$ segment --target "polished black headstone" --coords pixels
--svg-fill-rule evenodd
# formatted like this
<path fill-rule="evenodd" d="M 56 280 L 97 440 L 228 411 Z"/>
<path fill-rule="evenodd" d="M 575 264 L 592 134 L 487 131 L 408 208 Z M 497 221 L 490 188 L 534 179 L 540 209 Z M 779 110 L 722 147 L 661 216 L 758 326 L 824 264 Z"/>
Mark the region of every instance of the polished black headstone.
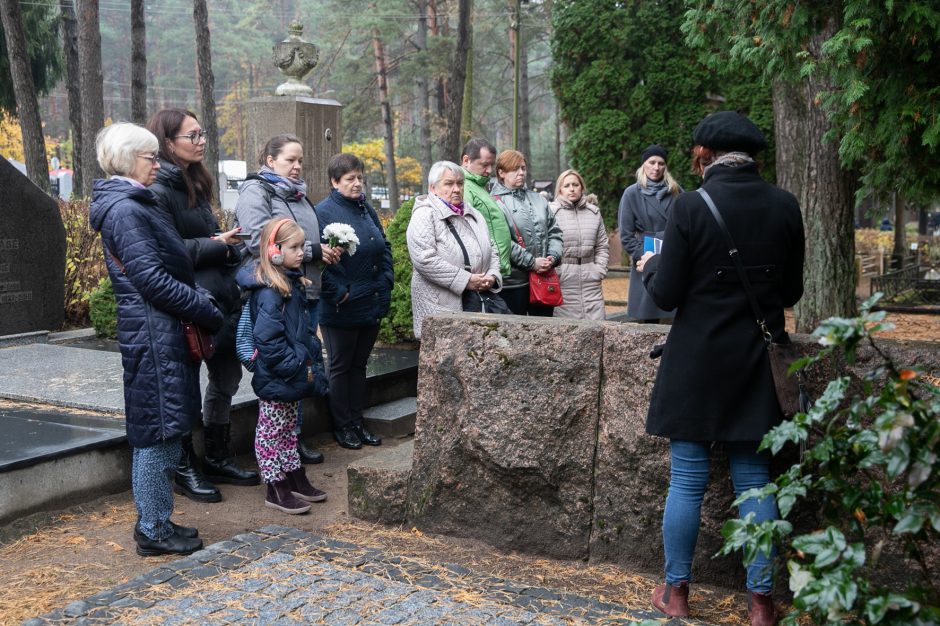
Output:
<path fill-rule="evenodd" d="M 36 186 L 4 158 L 0 157 L 0 255 L 0 336 L 43 330 L 55 330 L 61 327 L 64 317 L 64 280 L 66 245 L 66 235 L 57 202 Z"/>

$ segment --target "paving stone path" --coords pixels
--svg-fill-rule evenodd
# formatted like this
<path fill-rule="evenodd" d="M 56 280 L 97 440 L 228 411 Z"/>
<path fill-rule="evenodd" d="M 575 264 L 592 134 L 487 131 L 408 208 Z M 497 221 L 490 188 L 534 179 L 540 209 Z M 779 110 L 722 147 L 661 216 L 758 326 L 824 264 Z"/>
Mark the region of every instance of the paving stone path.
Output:
<path fill-rule="evenodd" d="M 631 624 L 662 615 L 629 610 L 625 607 L 570 593 L 529 586 L 475 572 L 453 564 L 438 565 L 394 556 L 381 550 L 333 540 L 291 528 L 273 525 L 212 545 L 188 557 L 169 562 L 133 580 L 24 623 L 28 626 L 55 624 L 268 624 L 280 626 L 312 624 L 347 625 L 512 625 Z"/>

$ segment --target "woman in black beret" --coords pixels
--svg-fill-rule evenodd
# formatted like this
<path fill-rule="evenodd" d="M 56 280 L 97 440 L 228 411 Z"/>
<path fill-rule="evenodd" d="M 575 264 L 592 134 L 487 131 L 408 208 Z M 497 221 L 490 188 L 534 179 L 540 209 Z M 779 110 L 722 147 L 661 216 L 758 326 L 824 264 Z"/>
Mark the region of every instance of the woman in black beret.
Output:
<path fill-rule="evenodd" d="M 646 432 L 671 440 L 671 475 L 663 521 L 666 581 L 655 589 L 651 603 L 669 616 L 688 616 L 688 591 L 692 576 L 692 561 L 700 523 L 700 507 L 709 480 L 711 448 L 720 443 L 728 457 L 736 495 L 769 482 L 769 452 L 757 452 L 759 442 L 768 431 L 782 420 L 763 336 L 733 261 L 722 229 L 700 193 L 680 194 L 666 224 L 661 254 L 645 253 L 637 264 L 652 300 L 664 310 L 677 309 L 673 326 L 667 338 L 648 411 Z M 706 117 L 694 130 L 693 169 L 704 178 L 703 185 L 730 232 L 773 340 L 785 341 L 784 308 L 794 306 L 803 293 L 804 231 L 800 208 L 794 196 L 762 180 L 753 156 L 767 146 L 761 133 L 748 118 L 728 110 Z M 774 554 L 761 553 L 747 569 L 748 611 L 751 625 L 768 626 L 778 621 L 772 597 Z M 741 518 L 753 512 L 755 522 L 778 518 L 774 498 L 749 499 L 738 507 Z"/>
<path fill-rule="evenodd" d="M 626 188 L 621 198 L 618 215 L 619 230 L 622 246 L 631 259 L 631 268 L 628 299 L 628 317 L 634 320 L 654 323 L 671 319 L 673 315 L 672 311 L 663 310 L 652 301 L 642 283 L 641 275 L 637 272 L 635 264 L 642 257 L 645 247 L 655 240 L 662 240 L 663 233 L 672 205 L 682 190 L 669 173 L 667 166 L 667 152 L 663 146 L 655 144 L 646 147 L 641 156 L 641 164 L 635 173 L 637 182 Z"/>

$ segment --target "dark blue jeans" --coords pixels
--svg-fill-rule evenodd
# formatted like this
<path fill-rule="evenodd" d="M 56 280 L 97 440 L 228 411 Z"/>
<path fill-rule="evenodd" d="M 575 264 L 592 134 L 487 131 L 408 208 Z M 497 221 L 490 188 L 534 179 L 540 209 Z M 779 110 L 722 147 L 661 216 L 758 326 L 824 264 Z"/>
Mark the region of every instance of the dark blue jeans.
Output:
<path fill-rule="evenodd" d="M 663 535 L 666 582 L 673 585 L 691 580 L 691 568 L 700 525 L 701 506 L 710 476 L 710 443 L 671 440 L 671 478 L 663 519 Z M 757 453 L 758 442 L 734 442 L 723 444 L 729 459 L 732 480 L 736 497 L 748 489 L 762 487 L 769 482 L 770 453 L 766 452 Z M 757 558 L 747 569 L 747 590 L 765 593 L 771 591 L 775 550 L 771 554 L 759 553 Z M 751 498 L 740 505 L 738 515 L 742 518 L 753 511 L 756 522 L 778 519 L 778 511 L 774 497 L 759 499 Z"/>

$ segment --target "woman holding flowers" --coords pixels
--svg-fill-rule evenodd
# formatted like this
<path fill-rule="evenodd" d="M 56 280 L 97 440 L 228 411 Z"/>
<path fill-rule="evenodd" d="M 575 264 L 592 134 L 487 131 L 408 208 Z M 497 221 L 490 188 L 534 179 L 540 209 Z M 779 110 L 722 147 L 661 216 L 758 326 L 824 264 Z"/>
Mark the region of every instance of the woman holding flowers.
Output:
<path fill-rule="evenodd" d="M 307 235 L 304 245 L 304 255 L 301 270 L 308 282 L 305 288 L 311 335 L 317 333 L 321 279 L 320 264 L 328 265 L 338 261 L 342 251 L 317 241 L 320 227 L 315 210 L 306 195 L 306 185 L 302 177 L 303 147 L 299 138 L 290 134 L 281 134 L 270 139 L 264 147 L 259 157 L 260 171 L 250 175 L 240 188 L 236 209 L 236 224 L 247 237 L 248 250 L 256 260 L 262 248 L 262 228 L 274 218 L 286 218 L 295 221 Z M 303 464 L 319 463 L 323 461 L 323 454 L 310 448 L 298 436 L 298 451 Z M 298 419 L 295 432 L 299 435 L 302 421 L 302 414 Z"/>
<path fill-rule="evenodd" d="M 362 193 L 364 164 L 357 156 L 347 153 L 340 153 L 332 157 L 328 165 L 328 174 L 333 188 L 330 194 L 316 205 L 322 239 L 334 240 L 343 252 L 338 262 L 327 267 L 322 276 L 320 323 L 327 352 L 329 356 L 330 402 L 335 437 L 340 446 L 351 449 L 359 449 L 364 445 L 381 445 L 381 439 L 365 429 L 363 414 L 367 361 L 377 337 L 381 320 L 388 313 L 393 283 L 393 269 L 391 249 L 377 215 Z"/>

